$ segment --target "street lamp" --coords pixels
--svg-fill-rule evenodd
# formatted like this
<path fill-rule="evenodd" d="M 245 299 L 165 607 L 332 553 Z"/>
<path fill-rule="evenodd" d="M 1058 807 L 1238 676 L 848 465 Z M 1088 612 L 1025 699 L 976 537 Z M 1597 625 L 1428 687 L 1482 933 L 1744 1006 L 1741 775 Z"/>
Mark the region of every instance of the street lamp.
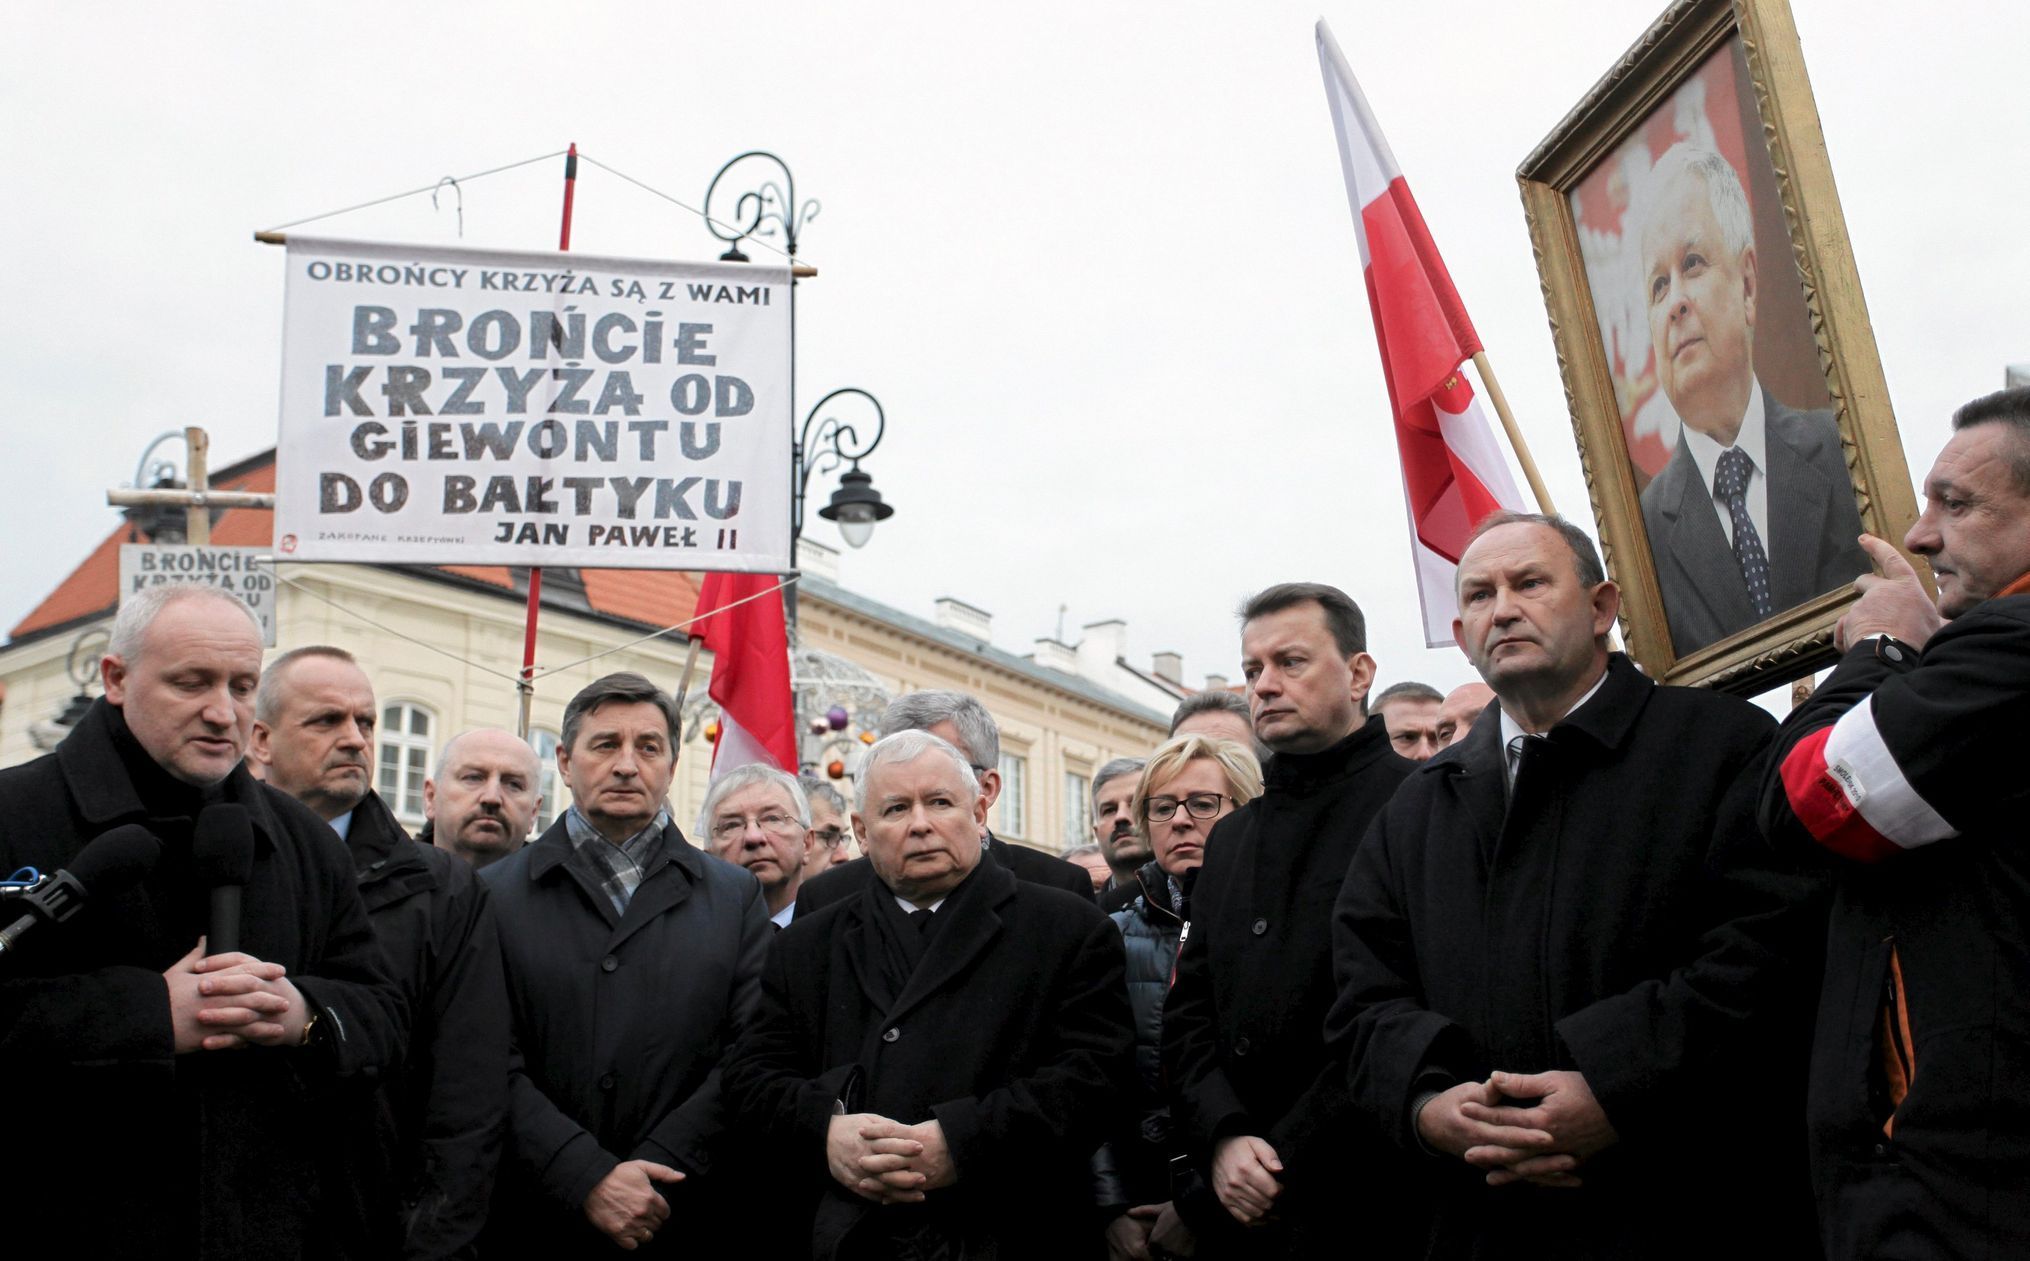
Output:
<path fill-rule="evenodd" d="M 808 488 L 812 476 L 849 465 L 819 516 L 837 524 L 846 543 L 856 549 L 866 545 L 875 525 L 893 515 L 894 508 L 885 502 L 859 463 L 878 446 L 885 432 L 885 412 L 877 399 L 865 390 L 849 387 L 827 393 L 804 417 L 794 446 L 791 466 L 792 530 L 789 563 L 796 570 Z M 790 415 L 796 414 L 796 295 L 798 273 L 815 274 L 795 263 L 801 229 L 822 209 L 815 199 L 797 202 L 793 175 L 781 158 L 769 151 L 749 150 L 724 163 L 707 187 L 702 216 L 709 231 L 727 247 L 720 261 L 750 262 L 740 246 L 749 237 L 769 237 L 780 231 L 791 266 L 790 309 Z M 771 178 L 737 196 L 730 219 L 712 215 L 713 195 L 732 168 L 751 160 L 770 163 L 781 173 L 780 181 Z M 872 435 L 862 443 L 859 427 L 822 414 L 835 399 L 860 399 L 873 410 Z M 797 615 L 797 586 L 793 582 L 784 588 L 785 612 L 793 634 Z"/>

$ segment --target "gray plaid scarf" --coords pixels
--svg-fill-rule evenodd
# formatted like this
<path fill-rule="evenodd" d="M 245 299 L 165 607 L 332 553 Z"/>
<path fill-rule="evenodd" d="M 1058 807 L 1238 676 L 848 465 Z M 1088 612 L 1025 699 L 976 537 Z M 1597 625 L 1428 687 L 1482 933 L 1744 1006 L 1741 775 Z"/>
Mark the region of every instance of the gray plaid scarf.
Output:
<path fill-rule="evenodd" d="M 649 825 L 617 845 L 606 840 L 574 806 L 567 809 L 565 818 L 567 833 L 574 849 L 567 862 L 582 875 L 591 880 L 609 897 L 617 914 L 623 914 L 635 890 L 661 853 L 661 837 L 671 818 L 664 806 Z"/>

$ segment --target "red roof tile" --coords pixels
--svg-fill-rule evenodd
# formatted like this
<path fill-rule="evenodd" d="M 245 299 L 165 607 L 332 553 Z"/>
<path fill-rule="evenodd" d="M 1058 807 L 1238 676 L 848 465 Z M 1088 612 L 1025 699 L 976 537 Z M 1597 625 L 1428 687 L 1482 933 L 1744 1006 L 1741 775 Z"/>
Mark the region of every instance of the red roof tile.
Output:
<path fill-rule="evenodd" d="M 677 624 L 692 616 L 698 593 L 698 577 L 681 571 L 589 569 L 581 571 L 588 601 L 595 610 L 608 616 L 657 627 Z M 15 640 L 68 622 L 109 612 L 117 603 L 120 544 L 138 540 L 124 521 L 48 596 L 10 631 Z M 273 537 L 273 512 L 265 509 L 229 509 L 213 524 L 212 543 L 221 546 L 271 546 Z M 274 454 L 271 449 L 214 482 L 215 489 L 272 492 L 274 488 Z M 496 566 L 441 566 L 442 572 L 508 590 L 516 586 L 508 568 Z"/>

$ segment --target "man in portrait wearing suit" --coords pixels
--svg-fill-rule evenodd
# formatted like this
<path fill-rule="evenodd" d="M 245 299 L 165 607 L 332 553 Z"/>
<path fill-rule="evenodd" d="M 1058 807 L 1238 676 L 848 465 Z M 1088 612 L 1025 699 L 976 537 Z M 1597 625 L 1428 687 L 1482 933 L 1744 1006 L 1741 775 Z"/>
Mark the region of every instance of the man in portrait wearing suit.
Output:
<path fill-rule="evenodd" d="M 1708 149 L 1681 143 L 1665 153 L 1652 171 L 1640 230 L 1642 275 L 1660 385 L 1683 424 L 1671 461 L 1641 493 L 1642 511 L 1675 652 L 1687 654 L 1825 592 L 1841 588 L 1871 567 L 1857 540 L 1862 530 L 1834 416 L 1827 410 L 1800 411 L 1784 405 L 1763 388 L 1753 368 L 1757 275 L 1751 215 L 1739 177 L 1726 159 Z"/>

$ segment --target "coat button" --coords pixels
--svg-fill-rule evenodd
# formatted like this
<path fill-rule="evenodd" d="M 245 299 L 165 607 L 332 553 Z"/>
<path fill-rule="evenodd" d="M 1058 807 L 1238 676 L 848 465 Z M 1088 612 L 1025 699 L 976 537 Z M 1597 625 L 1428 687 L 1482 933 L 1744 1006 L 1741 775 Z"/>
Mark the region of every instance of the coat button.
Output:
<path fill-rule="evenodd" d="M 1873 1146 L 1873 1154 L 1877 1157 L 1883 1157 L 1887 1155 L 1887 1145 L 1878 1143 Z"/>
<path fill-rule="evenodd" d="M 601 1090 L 611 1092 L 615 1087 L 616 1083 L 616 1079 L 614 1074 L 609 1073 L 602 1076 L 599 1080 L 598 1085 Z"/>
<path fill-rule="evenodd" d="M 881 1036 L 883 1041 L 887 1043 L 893 1043 L 897 1041 L 900 1035 L 898 1028 L 891 1027 L 885 1031 Z"/>
<path fill-rule="evenodd" d="M 1257 918 L 1252 925 L 1252 931 L 1254 935 L 1260 936 L 1265 934 L 1268 930 L 1269 925 L 1266 918 Z"/>
<path fill-rule="evenodd" d="M 609 955 L 602 960 L 600 966 L 603 971 L 609 973 L 614 972 L 618 966 L 618 961 L 616 957 Z"/>
<path fill-rule="evenodd" d="M 1249 1039 L 1244 1035 L 1236 1039 L 1233 1048 L 1233 1054 L 1237 1057 L 1245 1057 L 1251 1051 L 1251 1044 Z"/>

